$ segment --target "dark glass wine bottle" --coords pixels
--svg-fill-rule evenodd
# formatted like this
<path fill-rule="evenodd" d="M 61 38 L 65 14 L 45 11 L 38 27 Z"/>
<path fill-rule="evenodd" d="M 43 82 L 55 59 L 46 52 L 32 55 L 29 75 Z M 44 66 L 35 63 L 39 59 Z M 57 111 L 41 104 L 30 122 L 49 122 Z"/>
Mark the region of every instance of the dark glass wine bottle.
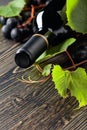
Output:
<path fill-rule="evenodd" d="M 66 26 L 66 27 L 63 26 L 63 22 L 61 18 L 61 17 L 57 11 L 52 11 L 54 10 L 48 11 L 45 7 L 45 9 L 38 13 L 35 19 L 34 20 L 34 27 L 33 29 L 35 33 L 23 46 L 23 47 L 20 48 L 16 53 L 15 57 L 15 61 L 17 65 L 23 68 L 26 68 L 33 64 L 38 57 L 50 46 L 53 46 L 58 44 L 62 41 L 69 37 L 73 36 L 73 32 L 70 28 Z"/>

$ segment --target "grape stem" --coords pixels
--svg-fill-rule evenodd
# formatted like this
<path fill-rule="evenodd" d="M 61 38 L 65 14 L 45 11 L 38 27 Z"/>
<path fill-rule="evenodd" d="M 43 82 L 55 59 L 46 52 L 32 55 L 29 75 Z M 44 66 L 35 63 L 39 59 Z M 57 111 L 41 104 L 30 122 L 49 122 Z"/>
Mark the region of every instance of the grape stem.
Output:
<path fill-rule="evenodd" d="M 32 4 L 31 9 L 31 17 L 28 18 L 26 22 L 21 25 L 24 27 L 28 25 L 26 24 L 29 24 L 32 20 L 34 18 L 35 10 L 34 6 Z"/>
<path fill-rule="evenodd" d="M 24 27 L 28 25 L 30 22 L 31 24 L 32 19 L 34 18 L 35 10 L 33 4 L 31 7 L 31 15 L 27 20 L 26 22 L 20 25 L 18 25 L 18 28 Z"/>
<path fill-rule="evenodd" d="M 35 11 L 36 10 L 42 8 L 43 8 L 47 5 L 45 4 L 41 4 L 37 6 L 34 6 Z M 24 7 L 23 11 L 30 11 L 31 9 L 31 7 Z M 31 4 L 31 6 L 32 6 L 32 5 Z"/>
<path fill-rule="evenodd" d="M 76 69 L 76 63 L 75 65 L 74 61 L 68 51 L 67 50 L 65 51 L 72 64 L 73 68 Z"/>
<path fill-rule="evenodd" d="M 75 68 L 85 63 L 87 63 L 87 60 L 83 60 L 85 61 L 82 61 L 69 67 L 63 69 L 66 70 L 68 70 L 77 69 Z"/>
<path fill-rule="evenodd" d="M 25 11 L 31 10 L 31 16 L 26 20 L 27 21 L 22 24 L 17 26 L 19 27 L 17 28 L 26 27 L 30 22 L 31 24 L 31 22 L 34 18 L 35 13 L 35 9 L 39 9 L 45 7 L 45 4 L 42 4 L 38 6 L 31 5 L 31 7 L 26 7 L 25 6 L 24 11 L 27 10 Z"/>
<path fill-rule="evenodd" d="M 82 61 L 76 64 L 75 65 L 74 61 L 68 51 L 67 50 L 65 51 L 72 64 L 72 66 L 64 68 L 64 70 L 70 70 L 75 69 L 79 66 L 85 63 L 87 63 L 87 60 Z"/>

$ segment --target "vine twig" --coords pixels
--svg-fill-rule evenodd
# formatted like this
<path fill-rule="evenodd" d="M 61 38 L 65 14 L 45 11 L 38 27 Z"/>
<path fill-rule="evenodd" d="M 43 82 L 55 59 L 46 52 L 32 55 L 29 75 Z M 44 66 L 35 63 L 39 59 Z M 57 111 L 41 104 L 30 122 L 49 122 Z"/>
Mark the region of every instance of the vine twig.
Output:
<path fill-rule="evenodd" d="M 73 66 L 71 66 L 63 69 L 65 70 L 69 70 L 74 68 L 75 67 L 77 67 L 85 63 L 87 63 L 87 60 L 85 60 L 80 62 L 74 65 L 76 66 L 71 65 Z M 75 69 L 76 69 L 77 68 L 75 68 Z"/>
<path fill-rule="evenodd" d="M 73 68 L 76 69 L 76 63 L 75 65 L 74 61 L 71 56 L 69 52 L 67 50 L 65 51 L 72 64 Z"/>

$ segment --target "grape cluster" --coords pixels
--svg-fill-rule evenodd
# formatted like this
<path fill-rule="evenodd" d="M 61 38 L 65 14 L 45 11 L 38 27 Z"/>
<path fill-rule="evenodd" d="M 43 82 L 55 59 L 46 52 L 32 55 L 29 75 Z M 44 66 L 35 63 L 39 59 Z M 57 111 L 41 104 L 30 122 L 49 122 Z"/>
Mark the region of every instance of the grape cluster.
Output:
<path fill-rule="evenodd" d="M 21 11 L 20 16 L 14 17 L 5 18 L 4 16 L 0 16 L 0 24 L 2 24 L 2 28 L 1 29 L 2 33 L 5 38 L 13 40 L 17 42 L 22 42 L 34 33 L 33 30 L 33 23 L 32 25 L 33 18 L 31 18 L 32 12 L 31 12 L 32 10 L 31 5 L 35 6 L 36 8 L 37 6 L 37 11 L 39 10 L 38 6 L 42 4 L 45 4 L 47 0 L 31 0 L 29 3 L 29 5 L 27 5 L 27 10 L 26 7 L 24 11 L 23 9 L 22 12 Z M 35 11 L 34 14 L 32 15 L 35 15 Z"/>
<path fill-rule="evenodd" d="M 28 11 L 26 12 L 22 15 L 18 17 L 4 18 L 6 17 L 1 16 L 0 19 L 0 23 L 2 24 L 2 28 L 1 29 L 2 33 L 5 38 L 14 40 L 18 42 L 23 40 L 24 39 L 30 34 L 32 34 L 32 29 L 31 24 L 28 25 L 23 27 L 21 24 L 25 21 L 26 21 L 28 17 L 30 17 L 29 13 L 30 15 L 30 12 Z"/>

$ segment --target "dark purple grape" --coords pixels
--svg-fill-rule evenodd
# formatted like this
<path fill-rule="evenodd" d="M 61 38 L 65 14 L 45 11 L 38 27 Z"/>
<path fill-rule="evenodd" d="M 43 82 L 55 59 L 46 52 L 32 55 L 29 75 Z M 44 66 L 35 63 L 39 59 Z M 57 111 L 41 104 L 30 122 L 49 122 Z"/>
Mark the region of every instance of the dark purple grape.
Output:
<path fill-rule="evenodd" d="M 21 28 L 16 28 L 18 27 L 14 28 L 11 30 L 11 38 L 17 42 L 21 42 L 28 37 L 32 35 L 32 31 L 28 28 L 27 27 Z"/>
<path fill-rule="evenodd" d="M 80 51 L 77 51 L 74 55 L 75 62 L 77 62 L 77 63 L 87 59 L 87 52 L 84 50 Z"/>
<path fill-rule="evenodd" d="M 31 30 L 26 27 L 22 28 L 13 28 L 11 32 L 11 38 L 16 41 L 18 42 L 22 42 L 25 38 L 29 37 L 32 33 L 31 34 Z"/>
<path fill-rule="evenodd" d="M 12 40 L 15 40 L 17 42 L 22 41 L 22 37 L 23 39 L 22 34 L 22 30 L 21 29 L 16 27 L 17 28 L 13 28 L 11 31 L 11 36 Z"/>
<path fill-rule="evenodd" d="M 31 15 L 31 12 L 29 11 L 25 11 L 27 12 L 22 12 L 21 16 L 22 14 L 22 17 L 23 21 L 27 20 Z"/>
<path fill-rule="evenodd" d="M 11 38 L 10 35 L 11 29 L 9 25 L 4 25 L 1 30 L 2 30 L 2 33 L 4 37 L 10 39 Z"/>
<path fill-rule="evenodd" d="M 32 36 L 33 32 L 32 29 L 30 29 L 26 27 L 26 28 L 23 29 L 23 39 L 28 38 L 26 37 L 30 38 L 28 37 Z"/>
<path fill-rule="evenodd" d="M 9 25 L 11 29 L 17 26 L 18 21 L 17 18 L 13 17 L 12 18 L 8 18 L 6 24 Z"/>
<path fill-rule="evenodd" d="M 75 63 L 77 63 L 87 59 L 87 48 L 84 47 L 86 46 L 80 46 L 76 48 L 75 51 L 74 53 L 73 51 L 72 58 L 74 59 Z"/>
<path fill-rule="evenodd" d="M 18 24 L 22 24 L 23 22 L 24 21 L 22 16 L 20 16 L 17 18 Z"/>
<path fill-rule="evenodd" d="M 0 23 L 3 25 L 7 24 L 6 23 L 7 18 L 6 18 L 2 16 L 0 18 Z"/>
<path fill-rule="evenodd" d="M 32 0 L 31 3 L 33 5 L 40 5 L 41 4 L 41 0 Z"/>

